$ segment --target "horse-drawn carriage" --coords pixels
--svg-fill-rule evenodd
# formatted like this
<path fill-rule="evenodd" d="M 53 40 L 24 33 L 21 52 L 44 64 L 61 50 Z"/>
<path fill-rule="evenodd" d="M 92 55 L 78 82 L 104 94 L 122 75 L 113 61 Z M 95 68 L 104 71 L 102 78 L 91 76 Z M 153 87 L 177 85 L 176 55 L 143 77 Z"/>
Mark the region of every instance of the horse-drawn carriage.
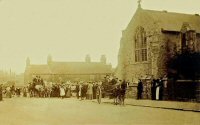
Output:
<path fill-rule="evenodd" d="M 29 83 L 28 88 L 28 92 L 29 90 L 30 97 L 50 97 L 51 86 L 52 86 L 51 84 L 43 81 L 44 80 L 38 77 L 36 77 L 36 79 L 35 77 L 31 83 Z"/>
<path fill-rule="evenodd" d="M 100 104 L 101 102 L 101 97 L 109 97 L 109 99 L 114 99 L 114 104 L 117 104 L 115 105 L 120 104 L 120 105 L 123 104 L 124 106 L 124 101 L 126 94 L 127 87 L 128 87 L 126 82 L 124 79 L 123 81 L 121 80 L 120 79 L 118 83 L 117 79 L 113 79 L 111 80 L 110 80 L 103 82 L 101 86 L 99 84 L 97 91 L 97 100 Z"/>
<path fill-rule="evenodd" d="M 113 79 L 114 80 L 105 80 L 101 85 L 99 84 L 97 88 L 97 99 L 98 103 L 101 103 L 101 98 L 103 98 L 107 97 L 111 99 L 116 97 L 116 85 L 117 81 Z"/>

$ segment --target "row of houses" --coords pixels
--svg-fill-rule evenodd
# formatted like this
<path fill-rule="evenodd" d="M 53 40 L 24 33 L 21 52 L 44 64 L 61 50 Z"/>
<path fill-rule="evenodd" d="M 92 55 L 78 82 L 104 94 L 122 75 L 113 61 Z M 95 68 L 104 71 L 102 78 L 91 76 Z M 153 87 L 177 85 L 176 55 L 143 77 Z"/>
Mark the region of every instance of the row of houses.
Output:
<path fill-rule="evenodd" d="M 39 76 L 45 80 L 45 81 L 62 82 L 70 80 L 73 81 L 78 81 L 82 80 L 85 81 L 97 81 L 101 80 L 107 75 L 111 75 L 113 74 L 113 70 L 111 64 L 107 64 L 105 55 L 102 55 L 99 62 L 91 62 L 91 59 L 89 55 L 88 54 L 85 58 L 85 62 L 62 62 L 54 61 L 50 55 L 47 58 L 47 64 L 39 65 L 35 64 L 31 64 L 29 58 L 27 58 L 26 63 L 26 67 L 24 75 L 24 82 L 27 83 L 31 82 L 34 76 Z"/>

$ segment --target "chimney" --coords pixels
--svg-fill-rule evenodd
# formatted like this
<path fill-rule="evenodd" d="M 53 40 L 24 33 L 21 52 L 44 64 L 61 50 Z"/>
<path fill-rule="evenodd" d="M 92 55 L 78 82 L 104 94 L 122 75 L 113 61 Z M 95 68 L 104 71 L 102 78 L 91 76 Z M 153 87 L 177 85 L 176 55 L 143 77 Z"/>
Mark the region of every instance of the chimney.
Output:
<path fill-rule="evenodd" d="M 100 62 L 104 64 L 106 64 L 106 56 L 105 55 L 101 55 Z"/>
<path fill-rule="evenodd" d="M 47 58 L 47 63 L 49 66 L 52 62 L 52 56 L 49 54 Z"/>
<path fill-rule="evenodd" d="M 26 62 L 26 66 L 29 66 L 30 64 L 30 59 L 31 58 L 27 57 Z"/>
<path fill-rule="evenodd" d="M 91 62 L 91 58 L 89 54 L 87 54 L 85 58 L 85 62 L 90 63 Z"/>

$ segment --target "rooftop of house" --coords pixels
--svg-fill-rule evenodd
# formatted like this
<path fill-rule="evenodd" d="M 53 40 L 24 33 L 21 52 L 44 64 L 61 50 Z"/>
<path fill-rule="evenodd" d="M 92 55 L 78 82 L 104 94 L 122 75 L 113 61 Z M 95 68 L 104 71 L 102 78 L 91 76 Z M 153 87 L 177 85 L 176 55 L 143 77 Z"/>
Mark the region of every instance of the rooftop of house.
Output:
<path fill-rule="evenodd" d="M 46 64 L 47 65 L 32 65 L 32 64 L 27 66 L 25 72 L 31 73 L 34 74 L 97 74 L 112 73 L 112 66 L 110 65 L 99 62 L 66 62 L 55 62 L 53 61 L 50 65 Z"/>

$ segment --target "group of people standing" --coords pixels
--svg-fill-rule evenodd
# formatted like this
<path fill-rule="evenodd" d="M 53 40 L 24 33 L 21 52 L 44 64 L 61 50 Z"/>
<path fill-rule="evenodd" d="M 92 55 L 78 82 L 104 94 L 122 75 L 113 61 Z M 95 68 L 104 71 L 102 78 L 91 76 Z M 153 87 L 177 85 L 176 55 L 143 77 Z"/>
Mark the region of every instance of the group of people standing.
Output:
<path fill-rule="evenodd" d="M 49 96 L 47 97 L 57 97 L 66 98 L 70 98 L 72 94 L 71 90 L 71 86 L 72 85 L 63 83 L 61 84 L 53 84 L 51 88 L 48 89 L 51 89 L 47 91 L 49 91 Z"/>
<path fill-rule="evenodd" d="M 128 87 L 128 82 L 127 82 L 124 80 L 118 80 L 118 78 L 114 78 L 110 79 L 106 77 L 105 78 L 103 81 L 95 82 L 81 82 L 77 83 L 76 88 L 76 94 L 77 98 L 82 100 L 87 99 L 91 100 L 94 99 L 98 99 L 99 97 L 103 97 L 107 96 L 114 99 L 114 104 L 117 105 L 117 104 L 124 105 L 124 101 L 126 96 L 126 91 Z"/>
<path fill-rule="evenodd" d="M 21 93 L 21 89 L 18 87 L 13 86 L 15 85 L 7 86 L 3 86 L 1 83 L 0 88 L 0 99 L 1 101 L 3 97 L 12 98 L 14 96 L 15 96 L 19 97 Z"/>
<path fill-rule="evenodd" d="M 91 99 L 96 99 L 96 97 L 98 90 L 98 86 L 99 86 L 103 83 L 100 81 L 98 82 L 78 82 L 76 85 L 76 95 L 78 99 L 80 98 L 82 100 L 86 99 L 93 100 Z"/>
<path fill-rule="evenodd" d="M 151 87 L 150 90 L 151 88 L 150 94 L 151 92 L 151 99 L 154 100 L 163 100 L 164 86 L 164 81 L 161 77 L 160 79 L 153 79 L 151 83 Z M 143 88 L 144 88 L 143 85 L 144 87 L 142 80 L 139 80 L 137 88 L 137 99 L 142 99 L 143 91 L 144 91 Z"/>

